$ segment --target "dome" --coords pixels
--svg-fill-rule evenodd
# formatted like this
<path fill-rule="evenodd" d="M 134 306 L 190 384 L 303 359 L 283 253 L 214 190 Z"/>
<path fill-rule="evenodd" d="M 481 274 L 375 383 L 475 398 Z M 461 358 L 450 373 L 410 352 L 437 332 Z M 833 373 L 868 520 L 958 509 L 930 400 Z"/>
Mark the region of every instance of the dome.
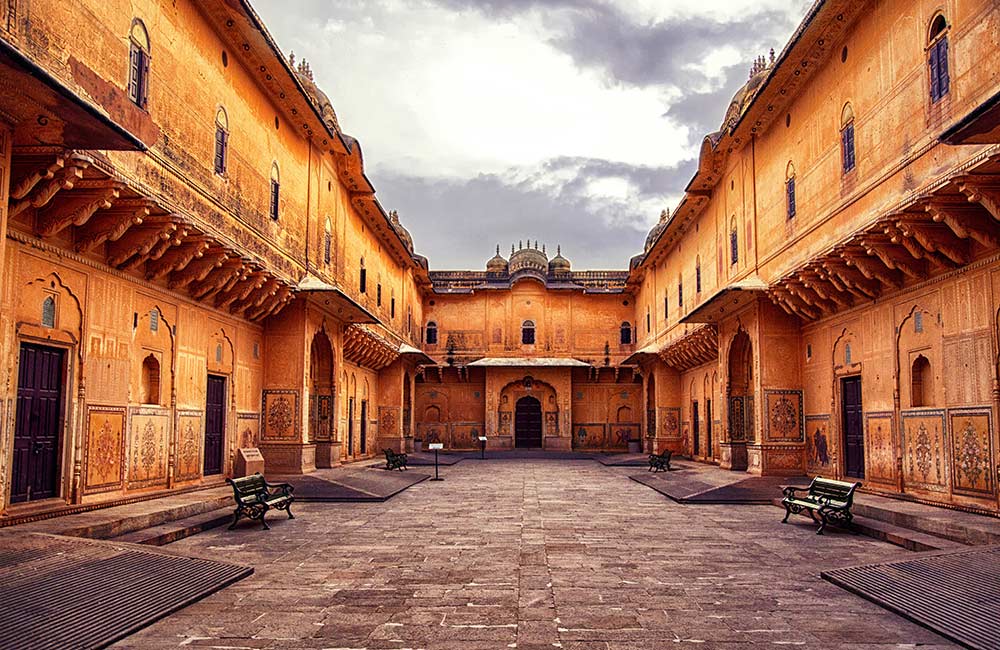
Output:
<path fill-rule="evenodd" d="M 331 102 L 328 96 L 316 85 L 311 68 L 305 60 L 300 61 L 296 66 L 294 52 L 289 56 L 289 62 L 298 80 L 302 85 L 310 99 L 318 110 L 325 124 L 333 130 L 340 131 L 339 123 Z"/>
<path fill-rule="evenodd" d="M 495 256 L 488 261 L 486 266 L 487 272 L 500 273 L 505 273 L 508 269 L 508 264 L 506 259 L 500 255 L 499 245 L 497 245 Z"/>
<path fill-rule="evenodd" d="M 389 220 L 394 229 L 403 241 L 408 250 L 412 255 L 414 248 L 412 237 L 406 228 L 401 225 L 397 211 L 393 210 L 389 212 Z"/>
<path fill-rule="evenodd" d="M 535 248 L 531 248 L 529 240 L 529 246 L 513 252 L 509 261 L 509 269 L 512 274 L 524 270 L 531 270 L 539 272 L 543 274 L 547 272 L 548 268 L 548 259 L 544 251 L 538 249 L 538 244 L 536 240 L 534 244 Z"/>
<path fill-rule="evenodd" d="M 644 247 L 644 252 L 648 252 L 663 231 L 667 226 L 669 221 L 670 211 L 665 209 L 661 213 L 659 222 L 652 228 L 647 236 Z"/>
<path fill-rule="evenodd" d="M 726 130 L 734 127 L 743 113 L 749 105 L 766 78 L 768 72 L 774 64 L 775 60 L 773 48 L 770 54 L 770 63 L 762 56 L 755 59 L 751 68 L 748 81 L 736 92 L 727 110 L 723 125 Z"/>
<path fill-rule="evenodd" d="M 569 272 L 571 269 L 571 265 L 570 261 L 561 255 L 561 246 L 557 246 L 557 255 L 549 261 L 549 272 Z"/>

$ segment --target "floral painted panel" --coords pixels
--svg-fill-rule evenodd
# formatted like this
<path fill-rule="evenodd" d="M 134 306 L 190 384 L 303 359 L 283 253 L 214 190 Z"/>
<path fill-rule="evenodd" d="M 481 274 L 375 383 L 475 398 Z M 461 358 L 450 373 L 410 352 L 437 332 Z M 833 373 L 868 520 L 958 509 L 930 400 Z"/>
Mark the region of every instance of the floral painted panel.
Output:
<path fill-rule="evenodd" d="M 903 432 L 903 456 L 904 490 L 910 487 L 937 492 L 945 492 L 948 488 L 948 444 L 945 426 L 945 411 L 940 409 L 902 411 L 901 415 Z"/>
<path fill-rule="evenodd" d="M 948 411 L 952 446 L 952 482 L 954 491 L 977 496 L 993 496 L 996 490 L 992 469 L 994 465 L 991 438 L 991 409 L 985 408 L 952 409 Z"/>
<path fill-rule="evenodd" d="M 895 485 L 897 479 L 896 474 L 896 459 L 894 441 L 893 412 L 870 412 L 865 414 L 865 436 L 866 476 L 869 481 Z"/>
<path fill-rule="evenodd" d="M 120 489 L 123 485 L 125 462 L 125 431 L 126 409 L 122 407 L 108 407 L 90 406 L 88 410 L 88 425 L 84 461 L 84 494 L 92 494 Z"/>
<path fill-rule="evenodd" d="M 177 447 L 175 465 L 175 478 L 179 481 L 193 480 L 200 478 L 203 466 L 203 450 L 204 430 L 201 411 L 195 410 L 178 411 L 177 424 Z"/>
<path fill-rule="evenodd" d="M 803 442 L 805 433 L 802 415 L 803 397 L 801 390 L 765 390 L 765 423 L 767 440 L 775 442 Z"/>
<path fill-rule="evenodd" d="M 298 440 L 300 421 L 299 394 L 298 390 L 264 390 L 263 395 L 263 419 L 264 425 L 263 440 Z"/>
<path fill-rule="evenodd" d="M 127 485 L 129 489 L 143 488 L 156 486 L 165 488 L 167 481 L 168 444 L 170 429 L 170 415 L 166 409 L 142 407 L 132 409 L 130 413 L 128 472 Z"/>

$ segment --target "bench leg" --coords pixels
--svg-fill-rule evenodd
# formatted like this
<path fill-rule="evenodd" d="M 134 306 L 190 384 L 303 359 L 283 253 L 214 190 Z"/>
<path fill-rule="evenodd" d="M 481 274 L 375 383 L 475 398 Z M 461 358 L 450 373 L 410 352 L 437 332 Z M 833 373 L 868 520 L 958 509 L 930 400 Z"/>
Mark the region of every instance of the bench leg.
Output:
<path fill-rule="evenodd" d="M 781 523 L 786 524 L 787 524 L 789 516 L 792 514 L 790 508 L 786 505 L 785 507 L 786 513 Z"/>
<path fill-rule="evenodd" d="M 236 526 L 241 516 L 241 511 L 238 507 L 234 513 L 233 520 L 229 527 L 228 526 L 228 530 L 233 530 Z"/>
<path fill-rule="evenodd" d="M 828 522 L 826 516 L 821 513 L 820 517 L 821 515 L 822 522 L 816 534 L 819 535 L 823 535 L 823 532 Z"/>
<path fill-rule="evenodd" d="M 288 519 L 293 519 L 295 518 L 291 511 L 290 506 L 292 504 L 288 503 L 290 504 L 286 507 L 286 512 L 288 516 Z"/>

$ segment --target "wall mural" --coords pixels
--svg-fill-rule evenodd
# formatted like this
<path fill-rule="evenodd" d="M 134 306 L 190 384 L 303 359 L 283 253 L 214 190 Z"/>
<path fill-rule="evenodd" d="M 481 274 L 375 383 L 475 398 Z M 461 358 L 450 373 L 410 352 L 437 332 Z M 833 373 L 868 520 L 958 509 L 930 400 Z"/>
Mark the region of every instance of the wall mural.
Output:
<path fill-rule="evenodd" d="M 662 426 L 662 436 L 669 439 L 681 439 L 680 422 L 680 407 L 660 407 L 659 411 L 660 415 L 659 419 Z"/>
<path fill-rule="evenodd" d="M 574 423 L 572 427 L 573 436 L 572 443 L 573 449 L 590 450 L 596 450 L 606 448 L 606 423 Z"/>
<path fill-rule="evenodd" d="M 241 412 L 237 414 L 237 443 L 239 448 L 253 448 L 259 446 L 260 414 L 251 412 Z"/>
<path fill-rule="evenodd" d="M 559 412 L 545 412 L 544 415 L 545 431 L 545 435 L 554 436 L 559 435 Z"/>
<path fill-rule="evenodd" d="M 177 481 L 195 480 L 201 477 L 203 466 L 203 460 L 202 449 L 204 437 L 204 430 L 202 421 L 203 413 L 198 410 L 178 410 L 177 415 L 177 446 L 174 475 Z"/>
<path fill-rule="evenodd" d="M 380 406 L 378 409 L 378 427 L 383 436 L 388 436 L 397 437 L 401 435 L 400 428 L 400 407 L 394 406 Z"/>
<path fill-rule="evenodd" d="M 829 426 L 830 416 L 826 414 L 820 415 L 809 415 L 805 417 L 807 464 L 810 473 L 819 474 L 829 474 L 832 470 L 834 450 L 829 439 Z"/>
<path fill-rule="evenodd" d="M 947 473 L 947 463 L 944 456 L 948 449 L 945 431 L 945 411 L 940 409 L 902 411 L 901 418 L 903 433 L 904 457 L 904 477 L 906 487 L 915 486 L 921 489 L 942 492 L 947 491 L 948 480 Z"/>
<path fill-rule="evenodd" d="M 512 411 L 499 411 L 499 435 L 512 435 Z"/>
<path fill-rule="evenodd" d="M 299 392 L 293 389 L 275 390 L 263 390 L 262 408 L 264 420 L 263 440 L 296 440 L 299 435 L 299 419 L 296 415 L 300 412 L 299 401 Z"/>
<path fill-rule="evenodd" d="M 865 414 L 865 432 L 866 480 L 894 485 L 897 481 L 896 472 L 896 455 L 894 445 L 894 423 L 893 411 L 871 412 Z"/>
<path fill-rule="evenodd" d="M 803 400 L 802 390 L 765 390 L 766 415 L 765 422 L 767 439 L 771 441 L 786 442 L 803 442 L 805 434 L 804 424 L 802 416 Z"/>
<path fill-rule="evenodd" d="M 129 431 L 129 461 L 127 477 L 127 488 L 132 489 L 159 486 L 165 487 L 167 482 L 167 452 L 170 421 L 169 410 L 146 407 L 131 408 Z"/>
<path fill-rule="evenodd" d="M 955 491 L 973 496 L 992 497 L 995 493 L 993 478 L 993 455 L 991 441 L 991 411 L 989 407 L 950 409 L 948 413 L 952 446 L 952 482 Z"/>
<path fill-rule="evenodd" d="M 83 469 L 85 495 L 121 489 L 123 483 L 125 468 L 125 431 L 126 411 L 125 407 L 108 407 L 90 406 L 88 410 L 88 426 Z"/>

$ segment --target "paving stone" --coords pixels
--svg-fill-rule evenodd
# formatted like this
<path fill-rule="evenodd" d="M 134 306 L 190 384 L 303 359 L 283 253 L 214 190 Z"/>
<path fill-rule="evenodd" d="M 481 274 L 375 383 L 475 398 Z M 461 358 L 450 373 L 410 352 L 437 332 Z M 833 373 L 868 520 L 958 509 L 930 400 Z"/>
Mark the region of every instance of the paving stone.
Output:
<path fill-rule="evenodd" d="M 631 650 L 686 648 L 729 650 L 784 646 L 820 650 L 890 650 L 920 643 L 922 650 L 942 650 L 956 647 L 926 630 L 820 579 L 820 570 L 907 557 L 910 552 L 870 538 L 834 532 L 819 538 L 809 526 L 782 525 L 778 509 L 758 506 L 679 505 L 627 478 L 629 469 L 593 463 L 529 458 L 460 463 L 443 469 L 444 482 L 418 484 L 385 503 L 302 503 L 294 520 L 274 519 L 271 531 L 215 529 L 169 545 L 175 552 L 254 565 L 256 574 L 123 640 L 117 648 L 217 647 L 318 650 L 324 648 L 462 650 L 494 649 Z M 822 625 L 804 625 L 794 611 L 834 611 Z"/>

